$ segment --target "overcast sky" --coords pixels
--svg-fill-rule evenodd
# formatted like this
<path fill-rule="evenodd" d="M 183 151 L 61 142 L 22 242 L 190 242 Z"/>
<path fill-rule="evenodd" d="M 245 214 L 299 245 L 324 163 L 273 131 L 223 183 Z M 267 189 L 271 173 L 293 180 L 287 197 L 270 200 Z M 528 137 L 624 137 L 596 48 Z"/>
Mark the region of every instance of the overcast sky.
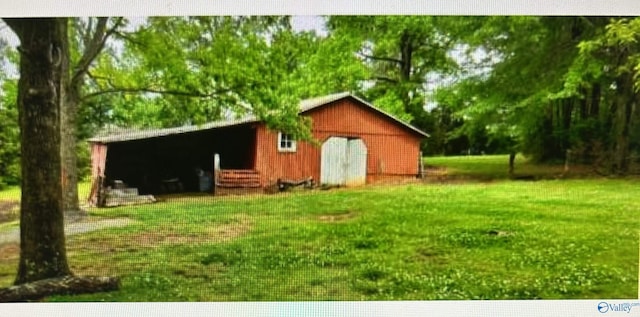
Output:
<path fill-rule="evenodd" d="M 408 15 L 551 15 L 600 15 L 619 16 L 640 15 L 640 1 L 636 0 L 466 0 L 431 1 L 417 0 L 377 0 L 373 1 L 353 0 L 241 0 L 137 0 L 133 1 L 129 0 L 27 0 L 13 1 L 5 0 L 0 2 L 0 15 L 17 17 L 32 16 L 139 16 L 162 15 L 166 16 L 185 15 L 318 15 L 353 14 L 376 15 L 385 14 Z"/>
<path fill-rule="evenodd" d="M 324 21 L 323 17 L 319 16 L 292 16 L 292 25 L 295 30 L 304 31 L 310 30 L 314 30 L 320 35 L 325 35 L 326 31 L 324 27 Z M 0 37 L 7 40 L 12 46 L 16 46 L 18 43 L 18 39 L 13 33 L 5 24 L 0 21 Z M 140 23 L 140 18 L 131 18 L 133 24 Z"/>

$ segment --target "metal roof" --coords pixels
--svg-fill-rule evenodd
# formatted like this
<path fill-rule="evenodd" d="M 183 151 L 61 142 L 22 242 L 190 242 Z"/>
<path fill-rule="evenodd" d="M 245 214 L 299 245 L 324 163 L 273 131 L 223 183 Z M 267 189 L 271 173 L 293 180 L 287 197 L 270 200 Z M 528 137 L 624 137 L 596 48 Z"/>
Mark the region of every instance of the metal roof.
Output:
<path fill-rule="evenodd" d="M 200 125 L 194 125 L 170 128 L 141 130 L 129 131 L 102 136 L 98 136 L 88 139 L 89 142 L 98 143 L 113 143 L 152 138 L 194 132 L 233 126 L 261 121 L 253 115 L 248 115 L 240 119 L 222 120 L 207 123 Z M 369 108 L 393 120 L 420 135 L 428 137 L 428 134 L 404 122 L 392 115 L 380 109 L 352 94 L 347 92 L 338 93 L 304 100 L 300 102 L 300 114 L 345 98 L 352 98 Z"/>

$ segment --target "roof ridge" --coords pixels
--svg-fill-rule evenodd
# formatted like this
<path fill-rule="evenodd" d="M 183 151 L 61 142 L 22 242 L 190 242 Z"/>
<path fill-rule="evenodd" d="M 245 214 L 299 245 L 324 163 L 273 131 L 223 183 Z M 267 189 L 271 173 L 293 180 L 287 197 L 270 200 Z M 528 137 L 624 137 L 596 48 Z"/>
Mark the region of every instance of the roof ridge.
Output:
<path fill-rule="evenodd" d="M 248 114 L 239 118 L 223 119 L 207 122 L 200 125 L 186 125 L 174 127 L 155 129 L 140 129 L 126 130 L 119 133 L 103 136 L 97 135 L 87 140 L 91 142 L 107 143 L 128 141 L 179 134 L 231 126 L 261 121 L 253 114 Z M 391 114 L 358 97 L 350 92 L 345 91 L 323 96 L 305 99 L 299 102 L 299 113 L 303 113 L 319 107 L 345 98 L 350 97 L 369 108 L 389 118 L 411 130 L 421 135 L 428 137 L 428 134 L 403 121 Z"/>

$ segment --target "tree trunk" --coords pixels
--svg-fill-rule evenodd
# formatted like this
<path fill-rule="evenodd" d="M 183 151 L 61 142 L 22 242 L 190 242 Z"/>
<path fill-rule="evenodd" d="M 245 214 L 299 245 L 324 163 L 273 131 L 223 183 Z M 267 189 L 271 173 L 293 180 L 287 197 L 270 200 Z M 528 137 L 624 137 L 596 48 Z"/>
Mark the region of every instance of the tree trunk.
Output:
<path fill-rule="evenodd" d="M 407 89 L 407 85 L 411 78 L 412 63 L 413 53 L 413 46 L 410 34 L 406 31 L 401 35 L 400 44 L 400 49 L 401 55 L 400 62 L 400 90 L 402 94 L 400 97 L 403 103 L 404 111 L 409 114 L 413 115 L 415 119 L 415 112 L 411 106 L 411 98 Z"/>
<path fill-rule="evenodd" d="M 77 220 L 82 217 L 86 216 L 86 211 L 82 210 L 79 205 L 79 199 L 77 187 L 78 179 L 77 156 L 76 123 L 77 119 L 78 103 L 77 98 L 74 98 L 74 93 L 65 89 L 62 89 L 64 97 L 61 107 L 61 137 L 61 146 L 60 150 L 62 166 L 61 164 L 63 199 L 63 208 L 66 220 L 68 222 Z"/>
<path fill-rule="evenodd" d="M 542 161 L 542 162 L 551 160 L 555 155 L 555 151 L 557 142 L 554 136 L 554 115 L 556 107 L 555 103 L 551 102 L 545 107 L 541 125 L 541 129 L 540 133 L 542 142 L 541 142 L 539 151 L 538 161 Z"/>
<path fill-rule="evenodd" d="M 573 106 L 574 98 L 569 98 L 562 100 L 561 104 L 562 120 L 562 129 L 559 152 L 560 150 L 563 154 L 572 147 L 571 140 L 571 126 L 573 109 L 574 105 Z"/>
<path fill-rule="evenodd" d="M 21 134 L 22 184 L 20 223 L 20 257 L 16 285 L 33 281 L 70 275 L 66 254 L 62 204 L 60 141 L 61 63 L 65 57 L 61 52 L 67 42 L 67 27 L 65 18 L 44 18 L 42 19 L 5 19 L 6 23 L 16 34 L 20 40 L 20 77 L 18 85 L 18 102 Z"/>
<path fill-rule="evenodd" d="M 617 82 L 618 91 L 614 101 L 616 105 L 615 109 L 613 126 L 614 126 L 615 143 L 613 151 L 613 172 L 623 176 L 629 171 L 630 155 L 630 123 L 635 105 L 634 86 L 631 74 L 626 74 L 621 76 Z"/>
<path fill-rule="evenodd" d="M 77 141 L 76 137 L 78 108 L 81 102 L 81 95 L 85 77 L 91 64 L 103 49 L 107 38 L 112 34 L 113 29 L 107 31 L 107 23 L 110 18 L 104 17 L 95 18 L 95 28 L 92 27 L 91 19 L 82 40 L 84 49 L 78 62 L 70 69 L 69 60 L 63 67 L 63 79 L 64 95 L 61 108 L 61 125 L 62 129 L 61 142 L 62 175 L 63 197 L 63 208 L 66 221 L 73 221 L 86 216 L 86 212 L 80 208 L 77 187 L 78 180 L 77 157 Z M 67 43 L 64 53 L 69 56 L 69 48 Z M 119 26 L 121 19 L 115 23 Z"/>
<path fill-rule="evenodd" d="M 513 178 L 514 174 L 514 165 L 516 156 L 516 152 L 511 151 L 509 155 L 509 165 L 508 174 L 510 178 Z"/>
<path fill-rule="evenodd" d="M 60 149 L 61 159 L 61 176 L 63 199 L 63 209 L 66 222 L 73 222 L 86 215 L 86 212 L 80 209 L 77 185 L 78 181 L 76 145 L 77 147 L 76 132 L 76 126 L 80 89 L 77 85 L 72 85 L 69 67 L 69 59 L 65 58 L 62 64 L 61 103 L 60 119 L 61 123 L 61 145 Z M 68 42 L 65 42 L 62 49 L 63 56 L 70 56 Z"/>
<path fill-rule="evenodd" d="M 599 117 L 601 93 L 600 92 L 600 85 L 596 82 L 586 93 L 585 100 L 584 98 L 585 111 L 581 118 L 585 122 L 589 124 L 588 128 L 582 130 L 581 139 L 584 143 L 585 147 L 582 152 L 581 159 L 582 163 L 587 163 L 594 164 L 596 167 L 604 154 L 600 145 L 602 142 L 603 138 L 601 130 L 601 122 Z"/>
<path fill-rule="evenodd" d="M 594 84 L 591 94 L 591 105 L 589 112 L 591 117 L 597 119 L 599 115 L 600 109 L 601 91 L 600 84 Z"/>

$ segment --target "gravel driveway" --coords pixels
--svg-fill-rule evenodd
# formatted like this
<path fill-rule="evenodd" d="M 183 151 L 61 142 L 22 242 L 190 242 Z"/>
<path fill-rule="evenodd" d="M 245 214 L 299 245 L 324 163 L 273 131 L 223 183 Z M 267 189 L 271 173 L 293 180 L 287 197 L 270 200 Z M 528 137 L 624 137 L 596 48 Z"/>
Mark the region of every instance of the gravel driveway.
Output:
<path fill-rule="evenodd" d="M 128 218 L 113 218 L 111 219 L 105 219 L 97 220 L 91 219 L 65 224 L 65 232 L 66 236 L 84 233 L 111 227 L 122 227 L 133 223 L 133 220 Z M 0 232 L 0 245 L 8 243 L 18 243 L 20 239 L 19 236 L 19 228 L 15 228 L 4 232 Z"/>

